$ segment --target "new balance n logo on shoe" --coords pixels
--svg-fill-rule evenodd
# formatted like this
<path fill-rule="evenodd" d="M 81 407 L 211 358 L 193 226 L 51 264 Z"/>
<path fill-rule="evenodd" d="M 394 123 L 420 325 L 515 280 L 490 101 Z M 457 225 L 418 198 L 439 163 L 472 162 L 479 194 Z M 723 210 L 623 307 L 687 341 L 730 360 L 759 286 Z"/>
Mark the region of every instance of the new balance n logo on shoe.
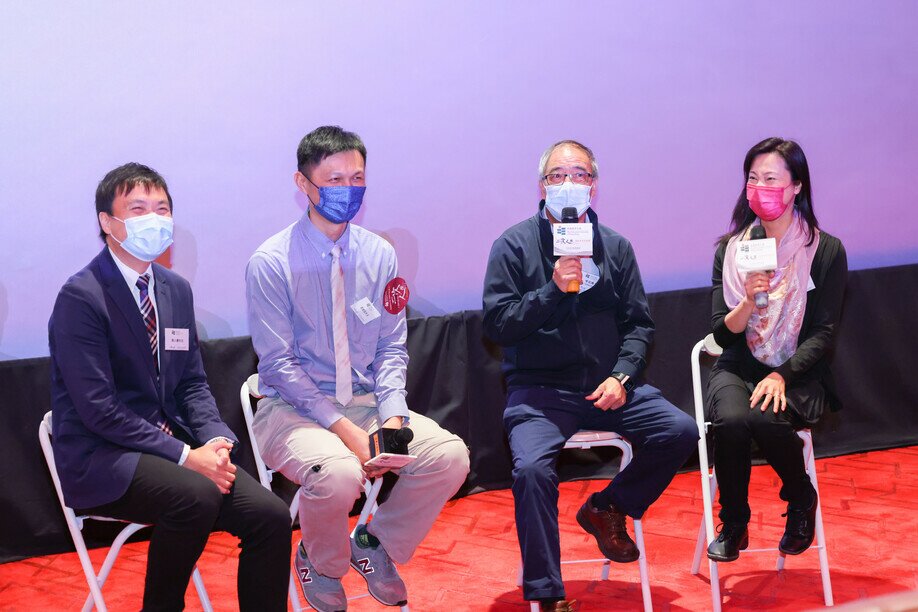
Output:
<path fill-rule="evenodd" d="M 311 583 L 313 579 L 310 576 L 310 568 L 300 568 L 300 579 L 302 583 L 306 584 Z"/>
<path fill-rule="evenodd" d="M 360 567 L 357 568 L 361 573 L 366 574 L 370 574 L 374 572 L 374 569 L 370 562 L 369 558 L 363 558 L 356 560 L 356 564 Z"/>

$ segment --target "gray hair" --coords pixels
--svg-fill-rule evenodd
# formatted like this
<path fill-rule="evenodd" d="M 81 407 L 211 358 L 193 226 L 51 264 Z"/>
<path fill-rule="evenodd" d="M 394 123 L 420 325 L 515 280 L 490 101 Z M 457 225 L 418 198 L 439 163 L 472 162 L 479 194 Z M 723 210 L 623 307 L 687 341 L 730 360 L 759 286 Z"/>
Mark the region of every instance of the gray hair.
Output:
<path fill-rule="evenodd" d="M 580 149 L 587 154 L 591 164 L 591 171 L 594 181 L 598 176 L 598 164 L 592 151 L 590 148 L 574 140 L 567 139 L 557 142 L 546 149 L 542 155 L 539 162 L 539 176 L 540 182 L 545 174 L 548 161 L 552 153 L 560 146 L 565 145 L 569 145 Z"/>

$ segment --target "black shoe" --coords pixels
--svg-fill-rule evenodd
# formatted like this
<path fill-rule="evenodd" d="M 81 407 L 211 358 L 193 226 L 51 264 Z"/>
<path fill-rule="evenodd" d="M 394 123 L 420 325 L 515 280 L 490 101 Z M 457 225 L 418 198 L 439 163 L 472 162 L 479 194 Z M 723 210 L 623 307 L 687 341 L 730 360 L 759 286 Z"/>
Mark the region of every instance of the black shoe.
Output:
<path fill-rule="evenodd" d="M 728 562 L 735 561 L 739 556 L 739 551 L 744 550 L 748 547 L 748 529 L 746 523 L 724 523 L 720 525 L 720 530 L 717 538 L 708 546 L 707 555 L 710 559 L 720 562 Z"/>
<path fill-rule="evenodd" d="M 795 509 L 788 505 L 788 511 L 781 516 L 787 516 L 785 532 L 779 544 L 779 551 L 785 554 L 794 555 L 800 554 L 809 548 L 814 539 L 816 510 L 818 503 L 818 499 L 815 493 L 809 509 Z"/>

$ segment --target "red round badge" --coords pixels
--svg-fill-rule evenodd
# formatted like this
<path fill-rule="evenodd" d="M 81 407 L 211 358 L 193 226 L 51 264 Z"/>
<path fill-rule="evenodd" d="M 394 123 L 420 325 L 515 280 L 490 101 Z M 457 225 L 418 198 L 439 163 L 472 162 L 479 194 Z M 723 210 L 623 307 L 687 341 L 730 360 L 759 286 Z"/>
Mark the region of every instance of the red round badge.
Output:
<path fill-rule="evenodd" d="M 406 281 L 400 277 L 395 277 L 386 285 L 383 295 L 383 304 L 385 309 L 391 314 L 396 314 L 403 310 L 407 304 L 410 292 Z"/>

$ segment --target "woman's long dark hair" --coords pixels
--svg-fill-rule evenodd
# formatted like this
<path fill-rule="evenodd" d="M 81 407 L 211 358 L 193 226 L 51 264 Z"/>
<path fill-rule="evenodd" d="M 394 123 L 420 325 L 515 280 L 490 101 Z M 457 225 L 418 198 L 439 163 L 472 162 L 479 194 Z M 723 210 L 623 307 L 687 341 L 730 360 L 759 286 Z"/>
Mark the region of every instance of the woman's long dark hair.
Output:
<path fill-rule="evenodd" d="M 746 154 L 743 166 L 743 187 L 734 208 L 729 231 L 718 239 L 718 244 L 725 244 L 732 237 L 739 234 L 755 220 L 756 216 L 750 207 L 746 194 L 746 185 L 752 163 L 757 156 L 775 152 L 783 158 L 794 182 L 800 182 L 801 191 L 796 195 L 794 205 L 808 226 L 808 247 L 814 241 L 818 224 L 813 208 L 809 169 L 805 154 L 797 142 L 776 137 L 772 137 L 761 141 L 752 147 Z"/>

